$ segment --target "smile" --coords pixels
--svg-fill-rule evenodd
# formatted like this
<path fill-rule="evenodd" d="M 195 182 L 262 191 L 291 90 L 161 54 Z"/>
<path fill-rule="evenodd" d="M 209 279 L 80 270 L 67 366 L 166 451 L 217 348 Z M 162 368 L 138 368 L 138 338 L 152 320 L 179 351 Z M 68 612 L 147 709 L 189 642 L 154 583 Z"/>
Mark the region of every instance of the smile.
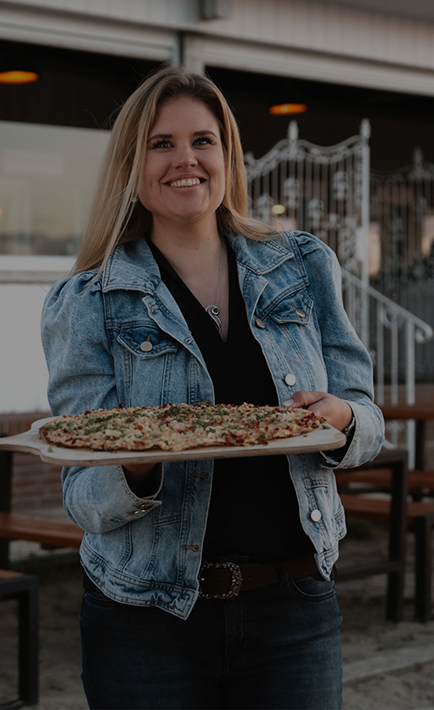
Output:
<path fill-rule="evenodd" d="M 186 179 L 183 179 L 171 182 L 168 183 L 170 187 L 180 188 L 185 187 L 189 187 L 199 185 L 201 184 L 201 180 L 198 178 L 190 178 Z"/>

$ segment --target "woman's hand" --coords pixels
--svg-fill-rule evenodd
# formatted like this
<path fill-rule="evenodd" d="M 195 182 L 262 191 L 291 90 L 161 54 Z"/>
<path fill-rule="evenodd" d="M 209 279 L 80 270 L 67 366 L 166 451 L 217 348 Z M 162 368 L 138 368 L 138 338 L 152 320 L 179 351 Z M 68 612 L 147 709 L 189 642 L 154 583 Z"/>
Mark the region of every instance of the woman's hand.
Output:
<path fill-rule="evenodd" d="M 289 406 L 298 408 L 301 407 L 307 409 L 324 418 L 327 422 L 340 431 L 342 431 L 351 421 L 353 414 L 351 407 L 343 400 L 333 395 L 324 392 L 312 391 L 314 392 L 298 391 L 292 395 L 290 399 L 284 402 L 284 406 Z"/>

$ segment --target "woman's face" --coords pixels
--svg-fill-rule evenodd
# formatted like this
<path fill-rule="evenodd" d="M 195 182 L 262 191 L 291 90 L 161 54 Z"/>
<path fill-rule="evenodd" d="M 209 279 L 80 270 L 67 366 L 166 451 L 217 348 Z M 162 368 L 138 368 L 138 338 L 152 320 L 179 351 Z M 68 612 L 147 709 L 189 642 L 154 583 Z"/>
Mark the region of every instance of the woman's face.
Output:
<path fill-rule="evenodd" d="M 152 213 L 154 231 L 160 225 L 176 222 L 186 223 L 203 221 L 215 225 L 217 208 L 222 203 L 225 191 L 225 161 L 218 122 L 206 105 L 199 100 L 188 97 L 179 97 L 164 103 L 159 110 L 154 124 L 150 130 L 138 193 L 139 198 L 144 207 Z"/>

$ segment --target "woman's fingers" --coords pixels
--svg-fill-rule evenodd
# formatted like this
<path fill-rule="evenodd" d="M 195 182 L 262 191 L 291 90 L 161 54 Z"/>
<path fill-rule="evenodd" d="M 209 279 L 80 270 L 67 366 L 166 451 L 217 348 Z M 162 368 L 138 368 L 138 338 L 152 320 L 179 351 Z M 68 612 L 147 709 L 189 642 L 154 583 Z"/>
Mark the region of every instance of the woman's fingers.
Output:
<path fill-rule="evenodd" d="M 331 425 L 340 430 L 344 429 L 350 422 L 353 415 L 352 410 L 348 403 L 341 399 L 328 393 L 315 391 L 311 392 L 304 391 L 300 391 L 293 394 L 290 399 L 285 402 L 284 406 L 298 407 L 308 409 L 318 415 L 324 417 Z"/>

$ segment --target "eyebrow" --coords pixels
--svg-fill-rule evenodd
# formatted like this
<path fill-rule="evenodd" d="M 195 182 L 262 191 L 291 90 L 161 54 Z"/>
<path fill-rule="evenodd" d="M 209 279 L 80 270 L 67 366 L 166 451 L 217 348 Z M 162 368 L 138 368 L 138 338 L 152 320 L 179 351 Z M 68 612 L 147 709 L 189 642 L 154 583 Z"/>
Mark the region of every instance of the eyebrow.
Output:
<path fill-rule="evenodd" d="M 158 138 L 159 139 L 169 139 L 173 137 L 173 134 L 155 134 L 150 136 L 149 135 L 148 142 L 154 140 Z M 193 133 L 193 136 L 214 135 L 213 136 L 217 138 L 217 136 L 213 131 L 209 130 L 202 130 Z"/>

